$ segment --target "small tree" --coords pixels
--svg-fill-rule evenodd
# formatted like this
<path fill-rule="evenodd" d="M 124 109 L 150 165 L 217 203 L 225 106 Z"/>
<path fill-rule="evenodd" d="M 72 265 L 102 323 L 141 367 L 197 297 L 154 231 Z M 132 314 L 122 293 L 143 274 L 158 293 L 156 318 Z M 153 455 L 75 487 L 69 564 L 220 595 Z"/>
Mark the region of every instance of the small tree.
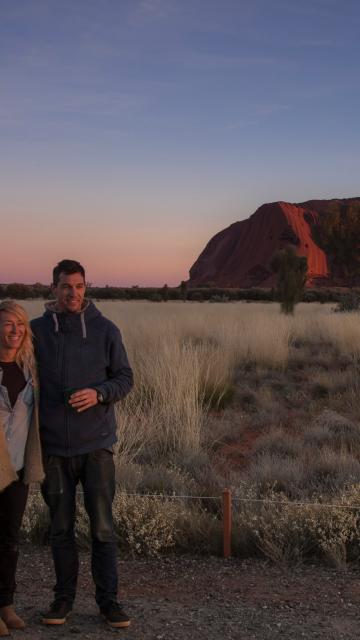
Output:
<path fill-rule="evenodd" d="M 164 285 L 161 290 L 161 292 L 162 300 L 166 302 L 169 300 L 169 288 L 167 284 L 164 284 Z"/>
<path fill-rule="evenodd" d="M 26 299 L 30 297 L 29 295 L 29 291 L 30 287 L 24 284 L 20 283 L 11 283 L 7 285 L 6 290 L 6 297 L 16 299 Z"/>
<path fill-rule="evenodd" d="M 184 302 L 185 300 L 186 302 L 188 293 L 187 292 L 187 282 L 185 281 L 181 281 L 180 287 L 181 297 Z"/>
<path fill-rule="evenodd" d="M 304 256 L 297 256 L 295 252 L 292 248 L 278 250 L 273 259 L 271 265 L 273 272 L 277 274 L 276 293 L 281 305 L 281 311 L 286 314 L 293 314 L 295 306 L 300 299 L 303 293 L 307 277 L 307 258 Z"/>

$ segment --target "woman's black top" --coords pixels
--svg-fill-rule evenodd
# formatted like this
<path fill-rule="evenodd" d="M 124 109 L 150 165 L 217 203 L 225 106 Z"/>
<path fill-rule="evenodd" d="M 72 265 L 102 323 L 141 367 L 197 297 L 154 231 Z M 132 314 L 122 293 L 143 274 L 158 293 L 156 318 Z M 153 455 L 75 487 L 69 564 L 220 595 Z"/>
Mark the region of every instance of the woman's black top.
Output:
<path fill-rule="evenodd" d="M 23 373 L 21 369 L 16 362 L 0 362 L 0 366 L 3 372 L 1 384 L 7 388 L 10 401 L 12 408 L 15 404 L 19 393 L 23 390 L 26 385 L 26 381 Z"/>

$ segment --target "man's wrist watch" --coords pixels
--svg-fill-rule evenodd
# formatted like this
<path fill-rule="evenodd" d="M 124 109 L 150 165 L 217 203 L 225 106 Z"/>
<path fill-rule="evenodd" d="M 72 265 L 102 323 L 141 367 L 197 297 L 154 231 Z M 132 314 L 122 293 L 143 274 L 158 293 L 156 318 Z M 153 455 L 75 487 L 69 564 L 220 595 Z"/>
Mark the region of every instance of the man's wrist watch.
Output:
<path fill-rule="evenodd" d="M 104 402 L 104 398 L 102 393 L 98 391 L 97 392 L 97 399 L 98 403 L 102 403 Z"/>

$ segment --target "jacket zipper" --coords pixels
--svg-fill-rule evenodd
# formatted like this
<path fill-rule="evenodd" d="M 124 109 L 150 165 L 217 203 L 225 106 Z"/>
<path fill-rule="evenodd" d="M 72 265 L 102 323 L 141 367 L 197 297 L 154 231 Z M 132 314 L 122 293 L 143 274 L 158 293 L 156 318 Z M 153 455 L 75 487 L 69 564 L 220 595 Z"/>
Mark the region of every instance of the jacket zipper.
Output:
<path fill-rule="evenodd" d="M 61 370 L 61 379 L 63 395 L 67 386 L 67 378 L 65 366 L 66 359 L 65 358 L 65 334 L 61 334 L 62 347 Z M 67 403 L 65 406 L 65 423 L 64 427 L 65 435 L 65 448 L 70 449 L 70 440 L 69 417 L 69 412 L 70 410 Z"/>

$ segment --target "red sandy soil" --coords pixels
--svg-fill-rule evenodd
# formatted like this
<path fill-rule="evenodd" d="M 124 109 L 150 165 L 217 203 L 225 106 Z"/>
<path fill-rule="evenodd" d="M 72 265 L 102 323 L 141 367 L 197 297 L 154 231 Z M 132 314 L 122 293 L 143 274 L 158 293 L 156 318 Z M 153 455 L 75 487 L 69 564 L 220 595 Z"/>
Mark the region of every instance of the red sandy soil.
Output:
<path fill-rule="evenodd" d="M 261 434 L 250 428 L 244 431 L 241 435 L 241 440 L 225 444 L 219 450 L 219 458 L 220 462 L 219 467 L 223 464 L 225 469 L 229 466 L 238 468 L 246 464 L 248 459 L 248 455 L 253 448 L 255 442 Z"/>

